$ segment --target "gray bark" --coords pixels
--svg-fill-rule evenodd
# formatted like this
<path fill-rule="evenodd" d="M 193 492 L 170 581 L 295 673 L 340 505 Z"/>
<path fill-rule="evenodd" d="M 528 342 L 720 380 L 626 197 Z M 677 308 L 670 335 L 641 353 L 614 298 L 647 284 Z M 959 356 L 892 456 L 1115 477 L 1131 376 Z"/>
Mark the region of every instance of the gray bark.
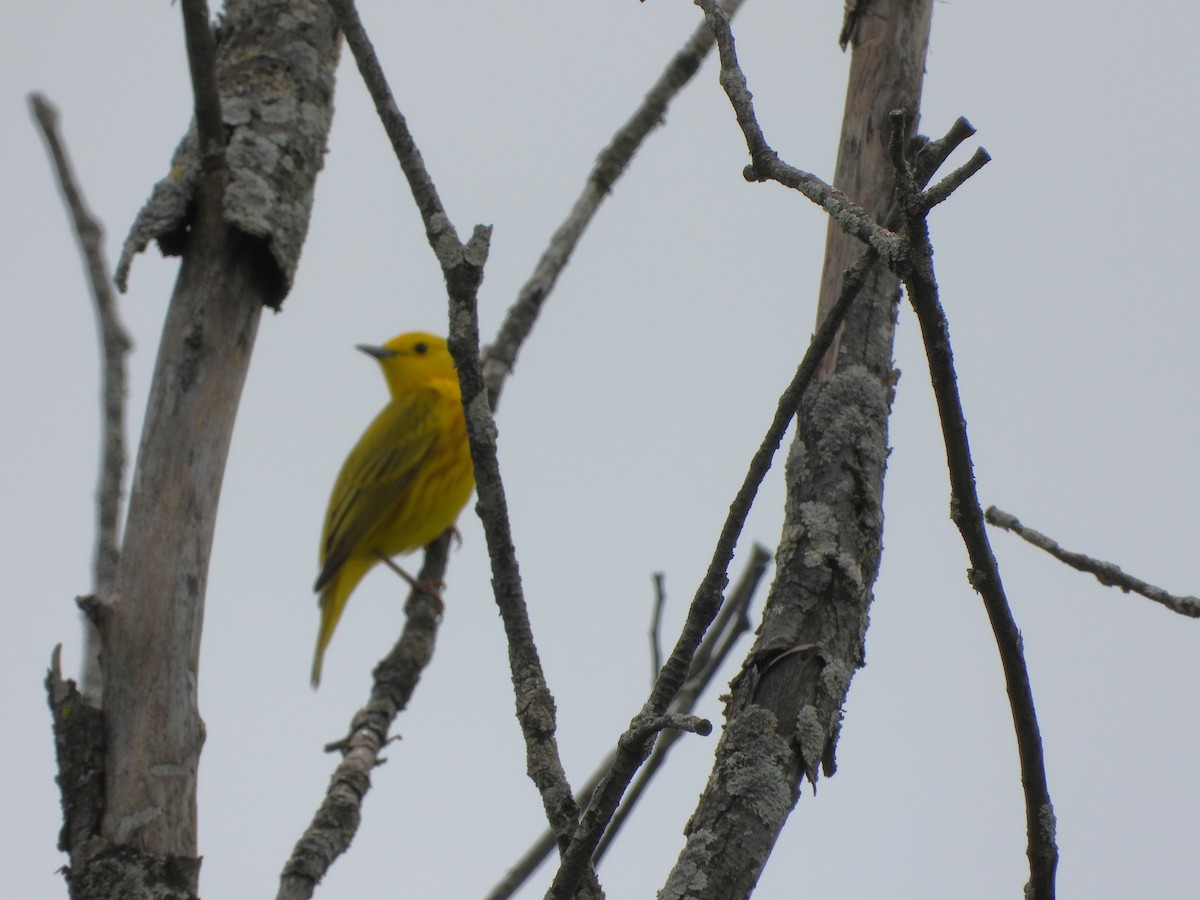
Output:
<path fill-rule="evenodd" d="M 731 899 L 750 895 L 806 778 L 815 783 L 820 769 L 832 775 L 843 704 L 854 672 L 863 664 L 863 644 L 881 551 L 883 483 L 887 452 L 887 425 L 893 391 L 892 346 L 899 294 L 899 279 L 877 264 L 845 322 L 840 344 L 831 349 L 823 371 L 826 381 L 812 385 L 800 403 L 798 434 L 788 456 L 785 521 L 777 555 L 777 572 L 758 639 L 736 681 L 726 710 L 727 722 L 709 783 L 686 830 L 687 842 L 659 897 Z M 879 221 L 885 221 L 893 198 L 893 170 L 887 152 L 891 109 L 918 110 L 933 3 L 928 0 L 875 0 L 857 22 L 835 184 Z M 830 223 L 818 320 L 838 294 L 843 272 L 863 251 L 860 243 Z"/>
<path fill-rule="evenodd" d="M 164 325 L 138 455 L 114 590 L 94 610 L 102 640 L 103 730 L 79 739 L 91 748 L 72 748 L 65 727 L 76 696 L 54 675 L 50 682 L 60 757 L 91 759 L 103 769 L 79 780 L 105 788 L 87 813 L 76 812 L 64 841 L 72 861 L 67 876 L 73 898 L 195 897 L 198 890 L 196 774 L 205 731 L 197 707 L 198 662 L 209 554 L 230 437 L 263 305 L 278 307 L 289 286 L 307 228 L 313 190 L 332 118 L 333 77 L 338 53 L 337 32 L 328 6 L 316 0 L 230 0 L 216 35 L 216 67 L 225 133 L 215 155 L 200 151 L 194 127 L 134 227 L 119 268 L 124 280 L 132 254 L 156 238 L 163 250 L 184 257 Z M 74 786 L 64 770 L 62 784 L 66 807 Z"/>

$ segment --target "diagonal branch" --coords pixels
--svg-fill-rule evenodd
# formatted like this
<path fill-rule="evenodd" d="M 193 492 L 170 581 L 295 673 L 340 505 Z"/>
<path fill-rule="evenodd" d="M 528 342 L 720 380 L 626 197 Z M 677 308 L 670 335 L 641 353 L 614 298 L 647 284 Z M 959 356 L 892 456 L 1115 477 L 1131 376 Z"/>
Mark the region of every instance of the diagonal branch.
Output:
<path fill-rule="evenodd" d="M 361 76 L 375 105 L 379 117 L 410 188 L 426 229 L 427 238 L 444 271 L 447 265 L 446 252 L 452 257 L 459 242 L 419 150 L 389 86 L 381 64 L 359 16 L 353 0 L 328 0 L 353 55 Z"/>
<path fill-rule="evenodd" d="M 669 101 L 692 76 L 713 42 L 707 29 L 700 28 L 674 58 L 637 111 L 600 156 L 578 201 L 550 244 L 510 312 L 494 346 L 487 355 L 487 391 L 494 404 L 523 340 L 527 337 L 545 299 L 599 205 L 624 170 L 643 139 L 660 122 Z M 351 0 L 330 0 L 420 209 L 430 243 L 443 268 L 451 294 L 452 350 L 459 343 L 453 335 L 478 332 L 472 321 L 475 297 L 486 252 L 487 232 L 476 229 L 477 266 L 472 264 L 468 250 L 459 243 L 402 115 L 399 110 Z M 541 671 L 531 642 L 522 650 L 528 629 L 515 562 L 507 532 L 502 490 L 497 491 L 492 502 L 484 502 L 485 486 L 494 475 L 477 472 L 481 513 L 489 539 L 497 585 L 497 596 L 510 638 L 510 654 L 525 661 L 513 663 L 519 698 L 522 690 L 517 671 Z M 561 786 L 551 770 L 562 766 L 555 758 L 542 794 L 556 832 L 567 820 L 555 823 L 564 809 L 570 819 L 570 807 L 549 796 L 565 788 L 567 801 L 573 802 L 563 776 Z M 491 427 L 483 422 L 479 439 L 485 452 Z M 743 0 L 727 0 L 731 14 Z M 464 382 L 464 403 L 469 407 L 471 394 Z M 469 366 L 459 360 L 460 378 Z M 477 335 L 469 340 L 479 351 Z M 499 487 L 499 471 L 494 472 L 495 484 Z"/>
<path fill-rule="evenodd" d="M 118 527 L 122 500 L 122 488 L 127 457 L 124 439 L 125 398 L 127 387 L 125 359 L 131 348 L 131 341 L 118 316 L 109 268 L 103 252 L 103 231 L 88 209 L 58 130 L 58 113 L 46 97 L 36 93 L 29 96 L 29 103 L 46 142 L 61 191 L 72 218 L 95 307 L 100 334 L 102 357 L 102 416 L 101 461 L 96 503 L 97 526 L 93 573 L 93 593 L 103 596 L 110 593 L 115 582 L 119 559 Z M 84 663 L 81 681 L 83 695 L 96 706 L 100 704 L 102 671 L 99 662 L 99 636 L 91 619 L 85 615 Z"/>
<path fill-rule="evenodd" d="M 508 311 L 493 343 L 485 349 L 483 366 L 489 397 L 495 410 L 505 381 L 546 300 L 588 225 L 651 131 L 663 123 L 669 104 L 695 74 L 714 43 L 712 30 L 702 23 L 674 56 L 632 115 L 598 156 L 581 193 L 564 221 L 554 233 L 530 277 L 520 290 L 516 301 Z M 728 16 L 733 16 L 745 0 L 725 0 L 722 6 Z"/>
<path fill-rule="evenodd" d="M 770 552 L 756 543 L 749 561 L 695 655 L 689 677 L 669 707 L 671 713 L 690 713 L 727 660 L 738 640 L 751 627 L 747 610 L 770 561 Z M 682 735 L 678 730 L 663 733 L 613 816 L 594 854 L 597 865 L 654 777 L 665 762 L 671 749 Z M 509 900 L 557 846 L 553 832 L 546 831 L 525 853 L 487 896 L 487 900 Z M 577 803 L 585 805 L 613 764 L 616 753 L 614 749 L 577 793 Z"/>
<path fill-rule="evenodd" d="M 771 559 L 769 551 L 757 543 L 753 545 L 752 555 L 741 577 L 723 604 L 718 615 L 695 653 L 688 677 L 669 706 L 668 712 L 689 712 L 727 659 L 740 636 L 751 629 L 747 609 Z M 670 750 L 682 735 L 679 731 L 669 731 L 662 735 L 614 814 L 595 852 L 597 864 L 605 854 L 651 781 L 665 762 Z"/>
<path fill-rule="evenodd" d="M 1055 872 L 1058 856 L 1055 835 L 1055 817 L 1048 789 L 1041 738 L 1021 638 L 1004 591 L 998 566 L 988 539 L 976 487 L 964 413 L 958 389 L 947 320 L 939 299 L 927 222 L 928 198 L 919 192 L 903 154 L 903 136 L 906 126 L 903 110 L 891 114 L 891 152 L 896 165 L 897 200 L 906 217 L 904 228 L 910 253 L 908 264 L 900 273 L 921 329 L 944 439 L 951 486 L 951 517 L 961 533 L 971 562 L 970 582 L 982 598 L 997 644 L 1014 721 L 1025 801 L 1030 878 L 1025 895 L 1033 900 L 1049 900 L 1055 895 Z"/>
<path fill-rule="evenodd" d="M 370 701 L 354 715 L 347 737 L 326 749 L 341 751 L 343 759 L 334 771 L 324 800 L 282 870 L 277 900 L 307 900 L 337 858 L 349 848 L 361 822 L 361 806 L 370 787 L 370 774 L 382 761 L 380 754 L 387 743 L 390 726 L 398 713 L 406 708 L 423 671 L 433 656 L 439 622 L 437 603 L 425 593 L 414 591 L 406 604 L 407 619 L 399 640 L 386 658 L 376 667 Z M 451 536 L 449 531 L 428 546 L 418 578 L 421 582 L 440 581 L 444 575 Z"/>
<path fill-rule="evenodd" d="M 526 610 L 495 449 L 495 429 L 480 370 L 477 310 L 477 295 L 489 249 L 491 228 L 477 225 L 466 245 L 459 240 L 404 118 L 400 112 L 352 0 L 331 0 L 331 5 L 345 35 L 409 185 L 425 225 L 427 238 L 443 271 L 449 297 L 449 344 L 459 375 L 476 480 L 479 514 L 484 527 L 492 564 L 494 592 L 509 643 L 509 655 L 518 716 L 526 742 L 528 771 L 538 790 L 551 828 L 564 839 L 574 828 L 579 814 L 557 749 L 554 702 L 543 673 Z M 588 885 L 590 895 L 602 896 L 593 878 Z"/>
<path fill-rule="evenodd" d="M 95 306 L 100 333 L 102 353 L 103 436 L 100 480 L 97 495 L 97 540 L 94 564 L 94 590 L 99 594 L 111 591 L 119 557 L 117 530 L 120 513 L 126 452 L 124 444 L 124 403 L 126 391 L 125 357 L 133 345 L 118 316 L 109 267 L 104 257 L 102 229 L 91 214 L 79 188 L 65 147 L 58 132 L 58 112 L 43 94 L 30 94 L 29 102 L 47 145 L 62 194 L 67 204 L 75 229 Z"/>
<path fill-rule="evenodd" d="M 202 158 L 221 155 L 226 143 L 217 78 L 215 43 L 206 0 L 182 0 L 181 5 L 188 59 L 194 99 L 194 111 Z"/>
<path fill-rule="evenodd" d="M 923 193 L 921 203 L 927 211 L 944 201 L 961 185 L 990 161 L 991 157 L 984 148 L 977 148 L 969 160 Z"/>
<path fill-rule="evenodd" d="M 539 790 L 550 827 L 562 845 L 575 829 L 580 816 L 557 747 L 555 705 L 543 672 L 528 616 L 498 462 L 496 445 L 497 431 L 484 384 L 480 358 L 478 315 L 474 296 L 451 296 L 451 327 L 449 345 L 459 373 L 469 441 L 476 474 L 477 511 L 483 525 L 491 562 L 493 589 L 508 640 L 510 668 L 516 701 L 516 711 L 526 744 L 527 772 Z M 580 872 L 583 883 L 581 894 L 585 897 L 603 896 L 589 866 L 587 872 Z"/>
<path fill-rule="evenodd" d="M 841 295 L 813 338 L 793 378 L 780 397 L 774 417 L 750 465 L 726 519 L 706 573 L 690 605 L 684 627 L 642 710 L 632 720 L 628 731 L 636 731 L 644 719 L 661 716 L 685 682 L 701 639 L 720 609 L 730 561 L 752 504 L 802 397 L 877 257 L 868 249 L 845 278 Z M 637 745 L 621 740 L 612 766 L 596 789 L 567 850 L 547 897 L 569 899 L 631 780 L 652 749 L 650 742 Z"/>
<path fill-rule="evenodd" d="M 1179 614 L 1200 619 L 1200 598 L 1193 596 L 1183 596 L 1175 595 L 1126 573 L 1115 564 L 1062 548 L 1056 541 L 1037 531 L 1026 527 L 1015 516 L 991 505 L 985 512 L 985 518 L 988 523 L 1012 532 L 1066 564 L 1082 572 L 1091 573 L 1102 585 L 1119 588 L 1126 593 L 1134 592 L 1156 602 Z"/>
<path fill-rule="evenodd" d="M 525 606 L 495 449 L 495 430 L 480 369 L 477 309 L 477 294 L 488 252 L 491 229 L 478 225 L 466 245 L 459 240 L 405 121 L 398 108 L 352 0 L 331 0 L 331 4 L 365 81 L 425 223 L 427 237 L 446 279 L 450 305 L 450 348 L 458 370 L 472 456 L 476 471 L 477 505 L 491 556 L 495 597 L 506 631 L 518 717 L 525 737 L 529 774 L 540 792 L 549 823 L 556 833 L 564 836 L 572 831 L 579 814 L 556 746 L 554 705 L 536 650 Z M 592 882 L 595 895 L 600 889 Z"/>
<path fill-rule="evenodd" d="M 729 98 L 739 125 L 745 137 L 752 163 L 743 172 L 748 181 L 775 181 L 799 192 L 826 211 L 843 230 L 874 249 L 889 266 L 899 247 L 896 235 L 876 223 L 866 211 L 842 192 L 814 175 L 784 163 L 768 143 L 755 115 L 752 96 L 738 61 L 728 15 L 712 0 L 695 0 L 704 12 L 708 26 L 714 31 L 721 61 L 720 82 Z"/>

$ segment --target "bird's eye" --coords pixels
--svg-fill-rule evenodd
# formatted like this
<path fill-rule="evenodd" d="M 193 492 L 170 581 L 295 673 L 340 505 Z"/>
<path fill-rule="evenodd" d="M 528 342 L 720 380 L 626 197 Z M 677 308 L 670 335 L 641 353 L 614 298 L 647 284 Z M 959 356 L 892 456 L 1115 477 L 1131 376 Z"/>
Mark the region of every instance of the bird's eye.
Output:
<path fill-rule="evenodd" d="M 416 354 L 421 355 L 425 354 L 428 349 L 428 345 L 424 342 L 419 342 L 414 345 L 413 350 Z"/>

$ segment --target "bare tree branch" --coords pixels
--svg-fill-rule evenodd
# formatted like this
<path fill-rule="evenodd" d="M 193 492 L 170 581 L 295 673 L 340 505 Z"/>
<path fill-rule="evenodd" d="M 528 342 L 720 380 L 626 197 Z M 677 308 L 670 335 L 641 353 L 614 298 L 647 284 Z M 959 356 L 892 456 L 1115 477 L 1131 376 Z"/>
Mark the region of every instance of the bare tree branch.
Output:
<path fill-rule="evenodd" d="M 413 590 L 405 607 L 408 616 L 401 636 L 388 656 L 376 667 L 370 700 L 353 718 L 348 736 L 326 748 L 340 751 L 344 757 L 333 773 L 326 797 L 282 870 L 277 900 L 307 900 L 338 856 L 348 849 L 361 822 L 361 806 L 370 787 L 370 772 L 382 762 L 381 756 L 391 724 L 399 712 L 407 707 L 422 673 L 432 658 L 439 624 L 438 602 L 424 593 Z M 420 582 L 440 581 L 444 575 L 451 536 L 449 531 L 428 546 L 418 578 Z"/>
<path fill-rule="evenodd" d="M 485 531 L 491 564 L 493 589 L 508 640 L 510 666 L 516 702 L 516 712 L 526 743 L 527 772 L 540 792 L 549 824 L 561 843 L 576 829 L 579 813 L 557 749 L 555 705 L 543 672 L 527 612 L 496 450 L 497 433 L 484 382 L 480 361 L 479 330 L 475 294 L 451 296 L 451 326 L 449 342 L 459 375 L 478 495 L 477 510 Z M 583 897 L 603 896 L 586 859 L 580 892 Z"/>
<path fill-rule="evenodd" d="M 898 248 L 896 236 L 875 222 L 866 211 L 843 193 L 814 175 L 784 163 L 768 143 L 755 115 L 751 92 L 738 62 L 729 18 L 715 0 L 695 0 L 705 14 L 708 26 L 714 31 L 721 60 L 720 81 L 729 98 L 739 125 L 745 137 L 752 162 L 743 172 L 747 181 L 774 181 L 798 191 L 827 212 L 842 230 L 868 245 L 887 262 Z"/>
<path fill-rule="evenodd" d="M 914 178 L 919 186 L 924 188 L 953 152 L 964 142 L 975 134 L 976 130 L 966 118 L 960 116 L 951 125 L 943 137 L 935 140 L 925 140 L 916 151 L 912 164 Z"/>
<path fill-rule="evenodd" d="M 970 159 L 963 165 L 957 168 L 931 188 L 924 192 L 921 199 L 921 203 L 927 211 L 945 200 L 968 179 L 990 161 L 991 157 L 984 148 L 977 148 Z"/>
<path fill-rule="evenodd" d="M 485 349 L 483 368 L 492 407 L 496 409 L 503 385 L 514 364 L 521 347 L 531 331 L 541 308 L 594 215 L 651 131 L 663 123 L 669 104 L 696 73 L 713 44 L 712 30 L 701 23 L 647 93 L 638 108 L 598 156 L 581 193 L 567 217 L 555 232 L 530 277 L 520 290 L 516 301 L 508 311 L 493 343 Z M 725 0 L 722 7 L 731 18 L 745 0 Z"/>
<path fill-rule="evenodd" d="M 660 121 L 671 98 L 691 78 L 713 41 L 707 29 L 701 27 L 673 60 L 634 115 L 601 154 L 581 196 L 565 222 L 560 227 L 510 312 L 494 345 L 483 362 L 488 372 L 488 395 L 494 405 L 522 342 L 528 336 L 539 310 L 596 209 L 629 162 L 642 140 Z M 452 295 L 452 350 L 455 345 L 453 334 L 478 330 L 467 321 L 454 326 L 454 309 L 474 308 L 474 294 L 482 269 L 467 274 L 464 289 L 455 291 L 455 269 L 465 253 L 453 231 L 427 170 L 387 85 L 385 76 L 351 0 L 330 0 L 348 41 L 422 214 L 428 238 L 443 268 Z M 541 671 L 535 654 L 511 649 L 514 636 L 519 647 L 527 630 L 521 598 L 514 558 L 505 562 L 507 590 L 496 593 L 503 612 L 513 602 L 512 619 L 502 612 L 510 635 L 510 651 L 526 660 L 513 668 L 516 685 L 518 667 Z M 499 557 L 508 557 L 502 532 L 507 530 L 502 491 L 496 493 L 493 504 L 484 503 L 484 483 L 490 478 L 477 472 L 481 513 L 486 529 L 493 514 Z M 553 827 L 558 813 L 557 794 L 566 787 L 565 775 L 560 786 L 552 769 L 562 766 L 555 760 L 547 775 L 539 780 Z M 477 229 L 476 235 L 486 257 L 486 234 Z M 735 10 L 743 0 L 729 0 L 728 9 Z M 469 405 L 465 384 L 464 401 Z"/>
<path fill-rule="evenodd" d="M 668 707 L 668 712 L 690 712 L 728 658 L 740 637 L 750 630 L 748 607 L 771 559 L 769 551 L 756 542 L 744 570 L 694 655 L 688 677 Z M 680 731 L 671 731 L 659 736 L 649 757 L 639 771 L 612 817 L 595 851 L 594 860 L 598 863 L 615 840 L 620 830 L 654 777 L 664 764 L 671 749 L 682 736 Z"/>
<path fill-rule="evenodd" d="M 457 250 L 461 246 L 421 154 L 391 91 L 381 65 L 352 0 L 328 0 L 340 27 L 353 54 L 361 76 L 371 96 L 384 129 L 392 144 L 395 155 L 407 180 L 426 229 L 427 238 L 444 272 L 448 264 L 453 265 Z"/>
<path fill-rule="evenodd" d="M 1200 597 L 1175 595 L 1126 573 L 1115 564 L 1062 548 L 1056 541 L 1041 533 L 1025 526 L 1015 516 L 991 505 L 985 512 L 985 518 L 988 523 L 1016 534 L 1034 546 L 1043 550 L 1062 562 L 1082 572 L 1092 574 L 1102 585 L 1119 588 L 1124 593 L 1136 593 L 1160 604 L 1175 612 L 1188 617 L 1200 618 Z"/>
<path fill-rule="evenodd" d="M 657 572 L 653 574 L 654 594 L 655 592 L 649 635 L 652 672 L 651 673 L 651 685 L 656 677 L 662 666 L 661 628 L 662 624 L 662 617 L 666 601 L 665 586 L 665 581 L 663 573 Z"/>
<path fill-rule="evenodd" d="M 747 610 L 771 558 L 767 550 L 757 543 L 753 547 L 751 557 L 696 653 L 688 678 L 669 707 L 669 713 L 690 713 L 728 658 L 738 640 L 751 627 Z M 678 731 L 667 731 L 657 740 L 653 751 L 627 792 L 598 845 L 594 858 L 598 864 L 654 777 L 666 761 L 672 747 L 683 735 Z M 526 852 L 487 896 L 487 900 L 509 900 L 557 846 L 553 832 L 546 831 Z M 580 806 L 586 805 L 596 788 L 613 764 L 616 754 L 613 749 L 576 795 Z"/>
<path fill-rule="evenodd" d="M 195 118 L 202 157 L 207 158 L 221 154 L 226 145 L 226 140 L 216 71 L 215 44 L 206 0 L 182 0 L 181 5 L 190 74 L 193 88 Z"/>
<path fill-rule="evenodd" d="M 579 814 L 557 749 L 554 702 L 544 676 L 527 615 L 495 449 L 496 430 L 482 380 L 476 298 L 488 252 L 491 228 L 477 225 L 468 244 L 461 244 L 394 98 L 352 0 L 330 0 L 344 32 L 425 223 L 427 237 L 447 281 L 450 306 L 449 345 L 458 370 L 476 479 L 477 507 L 484 529 L 492 564 L 494 593 L 506 631 L 518 717 L 526 742 L 528 772 L 539 791 L 549 823 L 556 833 L 565 836 L 573 829 Z M 593 878 L 586 893 L 601 894 Z"/>
<path fill-rule="evenodd" d="M 125 358 L 133 345 L 118 316 L 108 265 L 103 252 L 103 230 L 88 209 L 58 130 L 58 112 L 46 97 L 36 93 L 30 95 L 29 102 L 47 146 L 60 188 L 73 222 L 94 303 L 100 335 L 101 349 L 102 416 L 101 459 L 96 502 L 96 542 L 93 567 L 93 594 L 109 596 L 114 586 L 119 560 L 118 532 L 126 458 L 124 435 L 125 398 L 127 391 Z M 102 675 L 99 659 L 100 645 L 99 634 L 91 617 L 85 614 L 83 621 L 85 634 L 81 694 L 91 704 L 98 707 L 101 701 Z"/>
<path fill-rule="evenodd" d="M 844 280 L 842 295 L 814 336 L 792 380 L 779 398 L 774 419 L 754 456 L 724 524 L 707 571 L 690 606 L 684 627 L 642 710 L 632 719 L 629 730 L 637 730 L 643 721 L 663 714 L 685 681 L 703 635 L 718 614 L 728 577 L 728 566 L 755 497 L 802 396 L 876 259 L 868 250 Z M 564 900 L 569 898 L 632 778 L 651 751 L 652 743 L 633 744 L 620 739 L 613 765 L 592 796 L 547 896 Z"/>
<path fill-rule="evenodd" d="M 709 720 L 694 715 L 669 712 L 661 716 L 645 720 L 636 728 L 622 735 L 622 739 L 630 746 L 636 746 L 657 736 L 660 732 L 667 731 L 689 732 L 702 736 L 707 736 L 712 733 L 712 726 Z"/>
<path fill-rule="evenodd" d="M 1055 872 L 1058 856 L 1055 835 L 1055 819 L 1046 776 L 1042 744 L 1021 638 L 1003 589 L 999 569 L 989 542 L 976 489 L 964 413 L 958 391 L 947 320 L 939 299 L 926 218 L 931 198 L 921 195 L 903 155 L 903 136 L 906 130 L 905 112 L 893 112 L 890 147 L 896 167 L 897 201 L 903 211 L 910 254 L 900 273 L 921 329 L 945 443 L 951 486 L 951 517 L 960 531 L 971 562 L 970 582 L 981 596 L 994 633 L 1006 682 L 1017 740 L 1025 799 L 1030 876 L 1025 895 L 1032 900 L 1051 900 L 1055 894 Z"/>
<path fill-rule="evenodd" d="M 331 15 L 323 4 L 304 0 L 230 0 L 225 7 L 228 25 L 217 48 L 217 76 L 224 89 L 235 85 L 238 117 L 222 167 L 204 166 L 195 150 L 183 152 L 195 172 L 177 180 L 184 186 L 164 219 L 152 200 L 139 216 L 127 247 L 132 254 L 149 240 L 170 233 L 183 260 L 163 327 L 132 486 L 113 599 L 99 611 L 105 673 L 103 704 L 107 728 L 105 809 L 100 832 L 104 850 L 88 857 L 86 871 L 72 871 L 69 878 L 105 878 L 116 897 L 144 897 L 147 872 L 167 872 L 180 897 L 198 892 L 196 777 L 205 730 L 198 711 L 199 653 L 210 552 L 231 434 L 263 307 L 280 303 L 306 231 L 313 187 L 326 144 L 338 43 Z M 283 114 L 299 105 L 308 113 L 294 119 Z M 196 144 L 193 134 L 180 147 Z"/>
<path fill-rule="evenodd" d="M 893 199 L 893 176 L 879 135 L 886 134 L 886 112 L 898 105 L 919 107 L 931 18 L 932 0 L 874 0 L 842 35 L 854 43 L 835 178 L 839 193 L 812 176 L 782 165 L 762 136 L 727 25 L 708 0 L 700 0 L 721 52 L 721 80 L 751 153 L 750 179 L 770 178 L 797 188 L 831 214 L 817 316 L 822 328 L 847 288 L 849 267 L 863 288 L 834 350 L 826 355 L 815 382 L 798 400 L 798 427 L 786 461 L 784 523 L 776 555 L 776 573 L 756 641 L 734 683 L 710 780 L 685 830 L 687 841 L 659 897 L 722 900 L 749 896 L 797 800 L 803 780 L 833 773 L 845 699 L 854 673 L 863 663 L 863 646 L 882 547 L 882 490 L 887 457 L 888 417 L 895 384 L 892 356 L 899 281 L 885 266 L 870 264 L 904 252 L 899 237 L 873 223 L 886 221 Z M 842 232 L 869 243 L 869 256 L 848 267 L 862 249 Z M 754 772 L 754 795 L 743 790 L 747 772 Z"/>

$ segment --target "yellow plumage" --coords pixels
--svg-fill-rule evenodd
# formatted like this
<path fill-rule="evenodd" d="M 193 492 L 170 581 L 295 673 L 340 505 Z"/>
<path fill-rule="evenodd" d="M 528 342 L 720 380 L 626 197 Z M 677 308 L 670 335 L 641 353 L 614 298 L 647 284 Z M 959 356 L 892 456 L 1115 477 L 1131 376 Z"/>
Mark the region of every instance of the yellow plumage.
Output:
<path fill-rule="evenodd" d="M 331 494 L 321 542 L 321 570 L 313 589 L 320 592 L 321 619 L 312 671 L 313 688 L 319 684 L 324 653 L 351 593 L 365 574 L 383 558 L 411 552 L 427 544 L 452 526 L 475 486 L 468 446 L 458 378 L 444 338 L 416 332 L 400 335 L 381 347 L 358 347 L 379 361 L 392 398 L 368 427 L 345 460 Z"/>

